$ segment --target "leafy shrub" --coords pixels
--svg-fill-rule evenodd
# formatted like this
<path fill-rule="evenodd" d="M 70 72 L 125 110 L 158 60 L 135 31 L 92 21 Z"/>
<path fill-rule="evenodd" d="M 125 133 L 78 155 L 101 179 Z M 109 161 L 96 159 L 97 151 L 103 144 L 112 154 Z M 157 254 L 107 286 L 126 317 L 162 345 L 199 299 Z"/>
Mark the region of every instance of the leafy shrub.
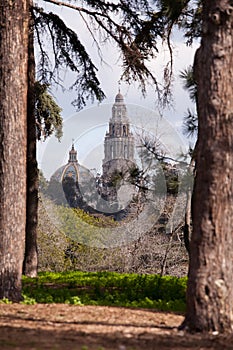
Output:
<path fill-rule="evenodd" d="M 24 294 L 22 295 L 24 299 L 24 300 L 20 302 L 20 304 L 31 305 L 35 305 L 37 303 L 35 299 L 28 296 Z"/>
<path fill-rule="evenodd" d="M 75 209 L 55 204 L 42 195 L 43 201 L 40 199 L 39 206 L 38 253 L 39 271 L 53 271 L 57 272 L 71 270 L 94 271 L 107 271 L 143 273 L 160 273 L 162 264 L 164 264 L 164 257 L 167 256 L 165 265 L 163 270 L 166 275 L 186 276 L 187 272 L 188 262 L 188 255 L 186 251 L 182 240 L 175 239 L 170 242 L 170 237 L 165 234 L 166 230 L 166 224 L 169 217 L 168 213 L 172 212 L 175 200 L 172 196 L 167 196 L 164 211 L 152 231 L 144 234 L 137 239 L 127 242 L 127 244 L 109 248 L 97 248 L 102 240 L 102 235 L 112 231 L 115 226 L 124 228 L 124 222 L 116 222 L 109 217 L 95 217 L 79 209 Z"/>
<path fill-rule="evenodd" d="M 28 298 L 40 303 L 66 303 L 76 305 L 88 304 L 91 305 L 108 305 L 153 308 L 166 311 L 178 311 L 183 312 L 185 309 L 185 295 L 187 278 L 180 278 L 169 276 L 130 274 L 123 274 L 111 272 L 80 272 L 68 271 L 70 272 L 57 273 L 49 272 L 39 273 L 38 278 L 33 278 L 23 277 L 23 292 Z"/>
<path fill-rule="evenodd" d="M 1 299 L 0 300 L 0 304 L 12 304 L 12 300 L 11 302 L 8 298 L 3 297 L 5 298 Z"/>

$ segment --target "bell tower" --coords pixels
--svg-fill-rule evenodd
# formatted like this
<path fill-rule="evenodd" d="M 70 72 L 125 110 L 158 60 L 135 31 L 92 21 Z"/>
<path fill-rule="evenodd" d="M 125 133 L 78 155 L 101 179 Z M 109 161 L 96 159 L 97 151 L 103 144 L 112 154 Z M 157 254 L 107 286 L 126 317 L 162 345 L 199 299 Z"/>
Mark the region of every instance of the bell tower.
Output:
<path fill-rule="evenodd" d="M 115 98 L 115 102 L 112 108 L 112 116 L 109 122 L 109 130 L 106 132 L 104 144 L 104 153 L 105 157 L 103 161 L 103 175 L 108 175 L 116 171 L 125 171 L 135 164 L 134 155 L 134 138 L 132 133 L 130 130 L 130 125 L 129 120 L 127 115 L 127 111 L 123 96 L 119 91 Z"/>
<path fill-rule="evenodd" d="M 78 181 L 79 176 L 79 172 L 77 156 L 77 151 L 75 150 L 73 141 L 72 140 L 72 145 L 70 150 L 69 153 L 69 157 L 68 162 L 64 168 L 62 172 L 61 181 L 63 181 L 66 177 L 73 178 L 74 181 Z"/>
<path fill-rule="evenodd" d="M 68 162 L 71 163 L 77 163 L 77 152 L 74 148 L 74 144 L 72 141 L 72 146 L 70 151 L 69 152 L 69 158 Z"/>

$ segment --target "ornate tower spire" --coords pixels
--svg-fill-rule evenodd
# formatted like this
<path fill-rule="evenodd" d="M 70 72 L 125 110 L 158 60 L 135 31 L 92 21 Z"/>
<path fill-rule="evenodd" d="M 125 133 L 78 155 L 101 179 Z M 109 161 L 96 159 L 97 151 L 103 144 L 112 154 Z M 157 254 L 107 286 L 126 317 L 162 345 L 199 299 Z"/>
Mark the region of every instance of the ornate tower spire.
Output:
<path fill-rule="evenodd" d="M 74 148 L 74 141 L 72 138 L 72 146 L 70 151 L 69 152 L 69 163 L 72 162 L 77 163 L 77 152 Z"/>
<path fill-rule="evenodd" d="M 120 93 L 120 88 L 121 82 L 119 80 L 118 85 L 118 93 Z"/>
<path fill-rule="evenodd" d="M 134 139 L 133 135 L 130 131 L 130 125 L 129 120 L 127 114 L 127 109 L 125 104 L 123 95 L 121 93 L 119 87 L 118 93 L 115 98 L 115 102 L 112 108 L 112 116 L 109 122 L 109 129 L 105 137 L 105 142 L 104 147 L 105 157 L 103 161 L 103 173 L 116 170 L 120 170 L 130 164 L 134 164 Z"/>

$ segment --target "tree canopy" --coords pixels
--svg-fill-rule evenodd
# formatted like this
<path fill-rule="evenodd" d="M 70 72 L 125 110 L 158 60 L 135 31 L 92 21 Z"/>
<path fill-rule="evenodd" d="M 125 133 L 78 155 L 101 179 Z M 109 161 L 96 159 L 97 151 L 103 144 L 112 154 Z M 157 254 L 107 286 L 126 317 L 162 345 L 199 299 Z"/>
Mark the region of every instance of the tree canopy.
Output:
<path fill-rule="evenodd" d="M 111 42 L 117 46 L 122 64 L 122 72 L 121 79 L 130 84 L 135 81 L 139 81 L 139 86 L 143 94 L 145 94 L 147 85 L 153 86 L 160 103 L 167 104 L 171 95 L 171 87 L 173 68 L 173 52 L 171 42 L 171 35 L 174 28 L 183 29 L 187 44 L 191 44 L 195 38 L 200 36 L 201 1 L 193 1 L 181 0 L 177 1 L 163 0 L 156 0 L 152 1 L 144 0 L 127 2 L 122 0 L 116 1 L 72 1 L 45 0 L 41 3 L 48 3 L 71 9 L 77 13 L 77 19 L 81 26 L 85 26 L 89 34 L 90 39 L 96 47 L 103 62 L 105 58 L 101 56 L 101 47 Z M 77 96 L 73 103 L 78 109 L 85 105 L 88 99 L 102 101 L 105 95 L 98 77 L 98 67 L 88 53 L 78 34 L 71 29 L 59 16 L 41 7 L 34 5 L 33 10 L 36 38 L 39 48 L 39 59 L 37 63 L 37 72 L 39 81 L 46 84 L 54 82 L 62 85 L 62 80 L 59 71 L 66 68 L 73 72 L 75 77 L 71 87 L 77 92 Z M 165 67 L 163 76 L 164 80 L 161 84 L 150 69 L 148 63 L 158 55 L 160 42 L 166 42 L 170 53 L 170 58 Z M 53 50 L 46 50 L 49 46 Z"/>

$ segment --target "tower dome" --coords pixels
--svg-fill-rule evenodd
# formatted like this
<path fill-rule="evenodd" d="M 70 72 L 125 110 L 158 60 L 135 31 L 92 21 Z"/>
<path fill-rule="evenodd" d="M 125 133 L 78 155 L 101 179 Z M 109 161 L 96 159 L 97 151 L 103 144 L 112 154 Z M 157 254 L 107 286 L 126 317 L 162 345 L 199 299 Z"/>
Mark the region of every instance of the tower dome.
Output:
<path fill-rule="evenodd" d="M 115 98 L 115 103 L 124 103 L 124 98 L 122 94 L 119 92 L 121 91 L 119 91 Z"/>
<path fill-rule="evenodd" d="M 129 121 L 127 115 L 127 110 L 126 106 L 124 102 L 124 98 L 119 89 L 118 93 L 115 98 L 115 103 L 113 104 L 112 111 L 112 117 L 110 121 L 111 124 L 112 122 L 112 125 L 117 124 L 117 125 L 124 124 L 129 124 Z"/>

